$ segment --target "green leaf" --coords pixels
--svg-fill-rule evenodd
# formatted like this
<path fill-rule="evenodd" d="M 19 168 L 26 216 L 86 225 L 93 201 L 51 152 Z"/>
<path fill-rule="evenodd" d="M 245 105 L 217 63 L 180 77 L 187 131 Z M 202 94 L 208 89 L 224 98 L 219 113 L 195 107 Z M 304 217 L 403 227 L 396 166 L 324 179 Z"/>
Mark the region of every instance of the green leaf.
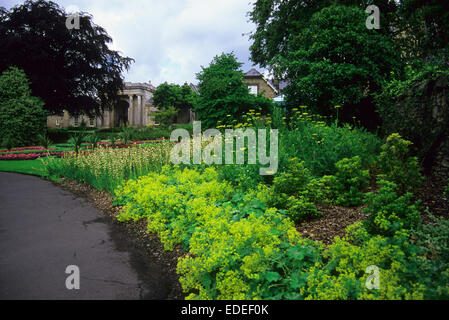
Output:
<path fill-rule="evenodd" d="M 281 277 L 277 272 L 270 271 L 265 273 L 265 279 L 271 283 L 272 282 L 280 281 Z"/>

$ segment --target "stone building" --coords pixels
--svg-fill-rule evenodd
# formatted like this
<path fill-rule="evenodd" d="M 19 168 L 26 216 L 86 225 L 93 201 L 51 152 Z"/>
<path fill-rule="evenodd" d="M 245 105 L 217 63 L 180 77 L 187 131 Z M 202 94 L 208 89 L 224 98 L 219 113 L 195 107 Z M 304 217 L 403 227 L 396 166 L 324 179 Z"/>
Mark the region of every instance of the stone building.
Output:
<path fill-rule="evenodd" d="M 105 110 L 101 116 L 95 117 L 89 117 L 85 115 L 78 116 L 74 116 L 65 111 L 60 115 L 52 115 L 47 118 L 47 124 L 48 128 L 63 128 L 80 126 L 83 122 L 87 127 L 108 128 L 123 126 L 126 124 L 133 127 L 142 127 L 155 123 L 150 113 L 158 110 L 151 105 L 153 94 L 156 89 L 151 83 L 132 83 L 126 82 L 123 91 L 119 92 L 120 98 L 119 103 L 109 110 Z"/>
<path fill-rule="evenodd" d="M 248 87 L 251 93 L 256 95 L 261 93 L 267 98 L 272 99 L 277 96 L 278 96 L 279 92 L 275 87 L 269 80 L 265 79 L 263 75 L 258 71 L 253 68 L 244 74 L 244 82 Z"/>

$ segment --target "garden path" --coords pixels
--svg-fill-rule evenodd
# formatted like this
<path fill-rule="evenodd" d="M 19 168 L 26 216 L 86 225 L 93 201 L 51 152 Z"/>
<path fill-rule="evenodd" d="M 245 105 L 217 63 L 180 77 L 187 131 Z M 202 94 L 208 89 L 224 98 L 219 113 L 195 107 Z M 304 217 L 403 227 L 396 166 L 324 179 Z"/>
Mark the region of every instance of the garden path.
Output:
<path fill-rule="evenodd" d="M 118 226 L 108 221 L 99 211 L 84 200 L 50 182 L 31 176 L 0 172 L 0 299 L 59 299 L 63 300 L 82 299 L 166 299 L 170 291 L 170 282 L 164 278 L 164 267 L 153 262 L 127 239 Z M 70 265 L 78 266 L 80 274 L 80 288 L 71 290 L 66 289 L 66 279 L 74 276 L 73 271 L 66 275 L 66 268 Z"/>

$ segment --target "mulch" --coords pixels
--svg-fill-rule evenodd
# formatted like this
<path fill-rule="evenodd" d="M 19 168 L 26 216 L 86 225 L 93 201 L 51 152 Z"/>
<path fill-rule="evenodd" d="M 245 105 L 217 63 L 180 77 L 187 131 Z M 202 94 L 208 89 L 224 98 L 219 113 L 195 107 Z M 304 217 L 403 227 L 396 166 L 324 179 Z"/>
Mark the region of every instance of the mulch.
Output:
<path fill-rule="evenodd" d="M 312 220 L 305 220 L 295 227 L 301 235 L 306 238 L 317 241 L 320 241 L 327 245 L 331 244 L 336 236 L 344 237 L 346 227 L 351 225 L 359 221 L 365 220 L 369 214 L 362 211 L 366 206 L 350 208 L 335 206 L 329 206 L 317 205 L 318 210 L 324 214 Z"/>

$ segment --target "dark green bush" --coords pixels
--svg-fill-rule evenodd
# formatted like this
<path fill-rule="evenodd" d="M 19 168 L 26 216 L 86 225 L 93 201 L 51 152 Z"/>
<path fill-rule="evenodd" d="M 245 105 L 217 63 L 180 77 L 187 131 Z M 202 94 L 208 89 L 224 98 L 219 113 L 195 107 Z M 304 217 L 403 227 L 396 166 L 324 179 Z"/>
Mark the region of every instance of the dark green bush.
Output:
<path fill-rule="evenodd" d="M 400 193 L 411 191 L 418 187 L 422 184 L 423 177 L 420 173 L 419 163 L 417 157 L 410 156 L 409 147 L 413 143 L 404 139 L 397 133 L 390 135 L 387 139 L 386 143 L 381 147 L 382 151 L 379 156 L 378 163 L 382 173 L 378 178 L 391 181 L 398 185 Z"/>
<path fill-rule="evenodd" d="M 368 206 L 365 210 L 365 212 L 372 213 L 365 222 L 365 225 L 368 231 L 372 234 L 377 234 L 391 236 L 397 231 L 401 229 L 411 229 L 417 227 L 421 221 L 421 217 L 419 209 L 419 202 L 413 202 L 413 194 L 409 193 L 399 196 L 399 186 L 393 182 L 382 180 L 379 181 L 380 189 L 376 194 L 371 192 L 366 195 L 367 197 Z"/>
<path fill-rule="evenodd" d="M 23 70 L 14 67 L 10 67 L 0 75 L 0 144 L 9 146 L 24 146 L 37 144 L 39 135 L 45 134 L 47 112 L 43 109 L 44 103 L 41 99 L 31 96 L 30 84 Z"/>

